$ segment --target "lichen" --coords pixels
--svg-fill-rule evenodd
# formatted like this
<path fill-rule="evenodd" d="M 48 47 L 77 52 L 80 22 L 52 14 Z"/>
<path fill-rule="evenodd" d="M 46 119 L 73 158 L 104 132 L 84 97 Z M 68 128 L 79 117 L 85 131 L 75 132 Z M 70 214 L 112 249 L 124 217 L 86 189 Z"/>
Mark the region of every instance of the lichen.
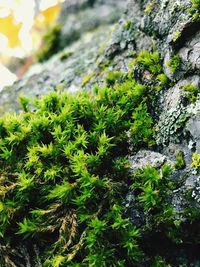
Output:
<path fill-rule="evenodd" d="M 185 126 L 187 122 L 191 115 L 187 112 L 187 110 L 183 105 L 181 101 L 179 101 L 175 107 L 163 111 L 159 118 L 158 124 L 156 126 L 156 138 L 157 144 L 167 145 L 170 142 L 180 142 L 181 135 L 183 134 L 182 130 Z"/>

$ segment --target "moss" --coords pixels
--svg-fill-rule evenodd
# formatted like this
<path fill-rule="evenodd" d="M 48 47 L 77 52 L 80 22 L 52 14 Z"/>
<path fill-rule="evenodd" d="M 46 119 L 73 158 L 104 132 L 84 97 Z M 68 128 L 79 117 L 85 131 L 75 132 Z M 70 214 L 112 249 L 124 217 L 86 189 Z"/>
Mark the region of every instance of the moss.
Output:
<path fill-rule="evenodd" d="M 174 55 L 167 64 L 167 66 L 171 69 L 169 70 L 173 73 L 177 72 L 180 68 L 182 63 L 182 61 L 181 57 L 177 54 L 178 55 Z"/>
<path fill-rule="evenodd" d="M 24 96 L 20 95 L 19 98 L 19 104 L 22 109 L 27 112 L 29 109 L 29 107 L 30 99 Z"/>
<path fill-rule="evenodd" d="M 134 59 L 132 59 L 129 65 L 130 72 L 129 73 L 130 77 L 132 75 L 132 71 L 137 73 L 137 75 L 140 74 L 141 78 L 144 82 L 149 84 L 150 88 L 151 86 L 153 90 L 159 91 L 158 92 L 170 86 L 170 81 L 168 77 L 164 74 L 164 71 L 162 67 L 162 62 L 159 53 L 155 51 L 156 52 L 149 52 L 145 50 L 144 51 L 140 51 L 138 54 L 134 54 Z"/>
<path fill-rule="evenodd" d="M 126 21 L 124 26 L 126 30 L 129 30 L 131 28 L 132 24 L 132 22 L 130 21 Z"/>
<path fill-rule="evenodd" d="M 151 1 L 146 5 L 144 12 L 148 14 L 152 12 L 151 11 L 154 9 L 155 5 L 155 2 L 153 1 L 155 0 Z"/>
<path fill-rule="evenodd" d="M 73 53 L 74 52 L 69 51 L 65 51 L 61 53 L 59 57 L 61 61 L 63 61 L 69 58 Z"/>
<path fill-rule="evenodd" d="M 170 166 L 166 164 L 164 165 L 163 165 L 160 172 L 155 168 L 151 166 L 147 166 L 135 173 L 134 178 L 134 182 L 132 186 L 133 190 L 140 189 L 138 197 L 139 201 L 142 203 L 145 210 L 148 211 L 155 209 L 160 206 L 163 205 L 164 199 L 168 193 L 169 192 L 168 181 L 170 175 L 172 171 Z M 162 208 L 165 209 L 164 205 Z"/>
<path fill-rule="evenodd" d="M 181 34 L 181 33 L 182 32 L 178 31 L 174 33 L 172 37 L 173 42 L 175 42 L 180 38 Z"/>
<path fill-rule="evenodd" d="M 162 68 L 160 62 L 160 57 L 158 52 L 155 52 L 151 53 L 147 51 L 140 51 L 137 57 L 137 58 L 136 62 L 143 65 L 144 66 L 153 74 L 160 74 L 162 72 Z"/>
<path fill-rule="evenodd" d="M 22 105 L 24 112 L 18 115 L 14 114 L 7 114 L 0 119 L 0 157 L 1 179 L 0 193 L 2 197 L 0 203 L 0 238 L 5 248 L 0 255 L 0 262 L 4 267 L 6 259 L 16 265 L 15 260 L 23 262 L 21 254 L 24 244 L 28 244 L 30 250 L 34 251 L 33 247 L 38 247 L 38 256 L 31 255 L 30 264 L 36 267 L 36 258 L 41 258 L 41 265 L 45 267 L 66 266 L 103 266 L 152 266 L 148 248 L 152 246 L 152 242 L 147 242 L 147 236 L 153 236 L 157 234 L 168 238 L 175 243 L 179 241 L 181 223 L 169 203 L 169 199 L 175 187 L 174 181 L 170 180 L 172 169 L 167 163 L 157 169 L 149 165 L 133 173 L 130 168 L 129 152 L 135 153 L 141 148 L 146 148 L 154 146 L 154 120 L 150 113 L 152 98 L 158 93 L 149 86 L 136 82 L 131 76 L 120 73 L 111 73 L 105 88 L 95 87 L 91 92 L 81 91 L 76 94 L 60 93 L 59 89 L 42 98 L 35 101 L 35 110 L 30 112 L 26 101 Z M 148 220 L 137 227 L 126 217 L 124 199 L 130 188 L 134 195 L 135 204 L 145 217 L 148 213 Z M 156 54 L 145 60 L 143 56 L 139 64 L 150 69 L 148 61 L 152 67 L 153 63 L 161 64 Z M 164 264 L 165 260 L 159 257 L 152 261 L 157 266 Z M 153 77 L 163 74 L 157 67 Z M 158 79 L 161 83 L 166 83 L 165 77 L 161 75 Z"/>
<path fill-rule="evenodd" d="M 165 259 L 164 259 L 160 256 L 156 256 L 154 259 L 153 263 L 152 263 L 151 267 L 171 267 L 171 265 L 166 263 Z"/>
<path fill-rule="evenodd" d="M 131 178 L 127 157 L 130 147 L 130 137 L 128 133 L 132 132 L 132 141 L 136 147 L 146 147 L 153 142 L 152 129 L 153 122 L 148 110 L 148 92 L 146 87 L 133 80 L 126 79 L 122 82 L 105 88 L 96 87 L 92 94 L 84 91 L 73 95 L 66 93 L 53 92 L 41 99 L 35 100 L 35 111 L 28 111 L 27 105 L 23 105 L 25 112 L 18 115 L 10 114 L 0 119 L 0 165 L 2 178 L 0 192 L 3 197 L 0 203 L 0 235 L 7 249 L 12 248 L 17 259 L 22 260 L 18 247 L 27 242 L 38 246 L 42 266 L 71 266 L 84 264 L 80 266 L 128 266 L 136 263 L 141 259 L 142 251 L 139 245 L 140 230 L 124 217 L 124 208 L 122 196 L 129 188 Z M 36 257 L 32 257 L 31 264 L 36 267 Z M 14 263 L 16 258 L 9 255 L 9 261 Z M 1 254 L 0 261 L 4 262 L 5 258 Z M 141 131 L 136 131 L 136 126 Z"/>
<path fill-rule="evenodd" d="M 193 152 L 192 161 L 192 167 L 195 168 L 196 171 L 198 171 L 200 167 L 200 156 L 196 151 L 194 154 Z"/>
<path fill-rule="evenodd" d="M 106 76 L 105 79 L 106 85 L 109 86 L 113 86 L 117 80 L 118 81 L 123 75 L 123 73 L 119 71 L 109 71 Z"/>
<path fill-rule="evenodd" d="M 47 60 L 53 55 L 58 52 L 61 48 L 61 29 L 59 25 L 55 25 L 48 29 L 48 30 L 45 34 L 42 39 L 42 46 L 36 56 L 38 62 L 43 62 Z"/>
<path fill-rule="evenodd" d="M 91 79 L 94 75 L 94 72 L 89 72 L 91 73 L 86 74 L 82 79 L 81 87 L 85 87 L 85 86 Z"/>
<path fill-rule="evenodd" d="M 192 15 L 193 22 L 194 21 L 199 21 L 200 19 L 200 0 L 191 0 L 192 7 L 188 9 L 188 13 Z"/>
<path fill-rule="evenodd" d="M 191 103 L 195 103 L 196 101 L 199 90 L 200 89 L 196 86 L 190 83 L 183 87 L 182 88 L 183 91 L 186 92 L 186 96 L 187 100 Z"/>
<path fill-rule="evenodd" d="M 184 153 L 182 151 L 178 151 L 176 154 L 176 163 L 174 164 L 174 168 L 177 169 L 184 169 L 186 167 L 186 163 L 184 157 Z"/>

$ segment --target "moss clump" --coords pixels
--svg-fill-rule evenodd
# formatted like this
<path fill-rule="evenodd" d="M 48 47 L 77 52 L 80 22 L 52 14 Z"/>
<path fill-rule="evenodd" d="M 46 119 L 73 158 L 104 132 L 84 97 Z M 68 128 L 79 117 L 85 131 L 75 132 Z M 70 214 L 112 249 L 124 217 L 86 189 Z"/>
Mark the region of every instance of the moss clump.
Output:
<path fill-rule="evenodd" d="M 160 207 L 160 212 L 162 212 L 161 210 L 165 208 L 164 206 L 162 207 L 165 197 L 166 199 L 166 194 L 168 194 L 169 188 L 169 182 L 168 178 L 172 171 L 169 165 L 168 166 L 167 164 L 162 167 L 160 172 L 155 168 L 148 166 L 138 171 L 134 176 L 134 181 L 135 181 L 132 186 L 133 189 L 136 190 L 140 189 L 139 192 L 138 196 L 139 202 L 143 204 L 145 211 L 149 211 L 155 209 L 157 209 L 157 207 Z"/>
<path fill-rule="evenodd" d="M 145 8 L 144 12 L 148 14 L 151 13 L 155 6 L 155 2 L 153 1 L 152 1 L 148 3 Z"/>
<path fill-rule="evenodd" d="M 171 267 L 171 265 L 166 263 L 166 261 L 160 256 L 156 256 L 154 260 L 152 265 L 150 266 L 153 267 Z"/>
<path fill-rule="evenodd" d="M 153 74 L 157 74 L 157 75 L 161 73 L 162 71 L 162 67 L 160 63 L 160 57 L 158 52 L 155 52 L 151 53 L 147 51 L 140 51 L 137 57 L 137 63 L 141 64 L 146 67 L 146 69 L 150 71 Z"/>
<path fill-rule="evenodd" d="M 196 21 L 200 20 L 200 0 L 191 0 L 192 6 L 189 10 L 188 8 L 188 12 L 192 15 L 192 19 L 195 21 Z"/>
<path fill-rule="evenodd" d="M 61 29 L 59 25 L 54 25 L 46 32 L 42 39 L 42 46 L 36 56 L 38 62 L 43 62 L 47 60 L 54 54 L 58 52 L 61 48 Z"/>
<path fill-rule="evenodd" d="M 132 27 L 132 22 L 130 21 L 126 21 L 124 25 L 125 29 L 128 30 Z"/>
<path fill-rule="evenodd" d="M 91 79 L 94 75 L 94 72 L 91 72 L 87 74 L 83 77 L 81 85 L 82 87 L 86 87 L 85 86 Z"/>
<path fill-rule="evenodd" d="M 159 53 L 157 52 L 140 51 L 138 54 L 134 55 L 136 57 L 129 63 L 129 68 L 133 70 L 136 74 L 137 76 L 139 73 L 141 79 L 155 90 L 157 91 L 161 91 L 161 90 L 169 87 L 170 81 L 166 75 L 165 75 L 162 67 L 161 60 Z"/>
<path fill-rule="evenodd" d="M 103 88 L 95 87 L 92 92 L 82 92 L 72 95 L 65 93 L 53 92 L 41 99 L 35 100 L 35 112 L 28 109 L 28 101 L 21 100 L 24 113 L 18 114 L 8 114 L 0 119 L 0 166 L 1 170 L 0 185 L 0 239 L 2 250 L 0 247 L 0 264 L 7 267 L 8 260 L 11 266 L 25 265 L 26 258 L 21 254 L 25 244 L 30 251 L 30 265 L 47 267 L 78 266 L 84 267 L 91 266 L 100 267 L 151 266 L 155 257 L 158 253 L 151 255 L 152 242 L 148 242 L 148 236 L 154 237 L 158 234 L 177 245 L 180 242 L 188 241 L 188 235 L 184 241 L 184 230 L 181 224 L 169 202 L 172 192 L 176 185 L 170 179 L 172 168 L 166 163 L 158 169 L 148 165 L 132 174 L 128 154 L 137 152 L 141 148 L 151 148 L 154 144 L 154 122 L 149 111 L 156 92 L 152 87 L 138 83 L 128 75 L 123 75 L 123 79 L 113 79 L 109 86 Z M 131 191 L 134 195 L 135 207 L 139 209 L 144 217 L 148 215 L 147 219 L 136 227 L 126 214 L 125 196 Z M 165 263 L 165 259 L 155 259 L 160 264 Z"/>
<path fill-rule="evenodd" d="M 179 151 L 176 155 L 176 163 L 174 164 L 174 168 L 177 169 L 184 169 L 186 166 L 185 158 L 184 157 L 184 153 L 181 151 Z"/>
<path fill-rule="evenodd" d="M 59 57 L 61 61 L 63 61 L 69 58 L 73 53 L 74 52 L 69 51 L 65 51 L 61 53 Z"/>
<path fill-rule="evenodd" d="M 126 80 L 122 83 L 118 83 L 110 88 L 96 88 L 92 94 L 88 92 L 81 92 L 75 95 L 54 92 L 43 98 L 35 101 L 36 110 L 33 112 L 28 110 L 24 104 L 25 112 L 19 115 L 9 114 L 0 119 L 0 157 L 1 179 L 0 193 L 2 197 L 0 203 L 0 242 L 6 249 L 0 252 L 0 260 L 5 267 L 8 260 L 16 265 L 15 260 L 25 262 L 19 248 L 24 242 L 37 247 L 42 266 L 46 267 L 65 266 L 130 266 L 137 263 L 140 259 L 142 254 L 138 241 L 140 237 L 140 231 L 124 215 L 123 196 L 128 191 L 131 180 L 127 157 L 130 147 L 130 139 L 134 140 L 135 147 L 152 145 L 153 135 L 152 120 L 148 111 L 148 91 L 146 87 L 133 80 Z M 32 265 L 37 266 L 37 256 L 30 259 Z M 8 253 L 12 250 L 12 254 Z"/>
<path fill-rule="evenodd" d="M 106 76 L 105 79 L 106 85 L 109 86 L 113 86 L 117 80 L 118 81 L 123 75 L 123 73 L 119 71 L 109 71 Z"/>
<path fill-rule="evenodd" d="M 198 95 L 199 89 L 198 87 L 190 83 L 191 84 L 188 84 L 181 89 L 185 92 L 186 92 L 186 96 L 187 100 L 191 103 L 195 103 Z"/>
<path fill-rule="evenodd" d="M 174 55 L 167 64 L 167 66 L 171 69 L 169 70 L 173 73 L 177 72 L 180 68 L 182 63 L 182 61 L 181 57 L 177 54 L 178 55 Z"/>
<path fill-rule="evenodd" d="M 192 161 L 192 167 L 194 167 L 196 171 L 198 171 L 200 167 L 200 156 L 196 151 L 194 154 L 193 152 Z"/>
<path fill-rule="evenodd" d="M 20 97 L 19 95 L 19 104 L 22 109 L 26 112 L 29 110 L 30 99 L 26 97 L 21 95 Z"/>
<path fill-rule="evenodd" d="M 181 37 L 181 33 L 182 32 L 178 31 L 174 33 L 172 37 L 173 42 L 175 42 Z"/>

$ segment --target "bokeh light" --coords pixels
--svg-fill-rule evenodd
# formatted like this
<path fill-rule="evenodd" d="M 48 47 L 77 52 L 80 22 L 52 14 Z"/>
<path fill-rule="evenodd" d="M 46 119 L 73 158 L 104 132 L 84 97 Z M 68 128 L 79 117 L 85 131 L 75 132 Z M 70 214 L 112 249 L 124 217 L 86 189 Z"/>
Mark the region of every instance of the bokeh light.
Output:
<path fill-rule="evenodd" d="M 0 91 L 5 85 L 9 85 L 19 78 L 16 74 L 9 71 L 8 66 L 15 57 L 21 59 L 30 57 L 39 47 L 41 41 L 41 37 L 48 27 L 55 22 L 58 17 L 60 10 L 61 3 L 65 0 L 0 0 L 0 74 Z"/>

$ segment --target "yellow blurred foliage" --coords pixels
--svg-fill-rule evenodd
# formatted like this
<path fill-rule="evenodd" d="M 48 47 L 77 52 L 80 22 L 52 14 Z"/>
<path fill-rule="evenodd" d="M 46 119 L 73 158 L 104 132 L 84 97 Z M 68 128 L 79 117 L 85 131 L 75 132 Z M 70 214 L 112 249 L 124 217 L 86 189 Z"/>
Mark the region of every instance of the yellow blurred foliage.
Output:
<path fill-rule="evenodd" d="M 0 16 L 0 33 L 4 34 L 8 39 L 8 45 L 10 48 L 14 48 L 21 45 L 21 42 L 19 38 L 19 32 L 22 26 L 22 24 L 20 23 L 16 23 L 16 22 L 12 15 L 9 15 L 9 16 L 1 18 Z"/>
<path fill-rule="evenodd" d="M 39 13 L 35 20 L 34 27 L 35 25 L 37 29 L 38 28 L 42 30 L 46 28 L 51 24 L 56 21 L 60 12 L 61 6 L 60 2 L 59 4 L 58 2 L 57 4 L 51 7 L 50 7 L 43 11 Z"/>

